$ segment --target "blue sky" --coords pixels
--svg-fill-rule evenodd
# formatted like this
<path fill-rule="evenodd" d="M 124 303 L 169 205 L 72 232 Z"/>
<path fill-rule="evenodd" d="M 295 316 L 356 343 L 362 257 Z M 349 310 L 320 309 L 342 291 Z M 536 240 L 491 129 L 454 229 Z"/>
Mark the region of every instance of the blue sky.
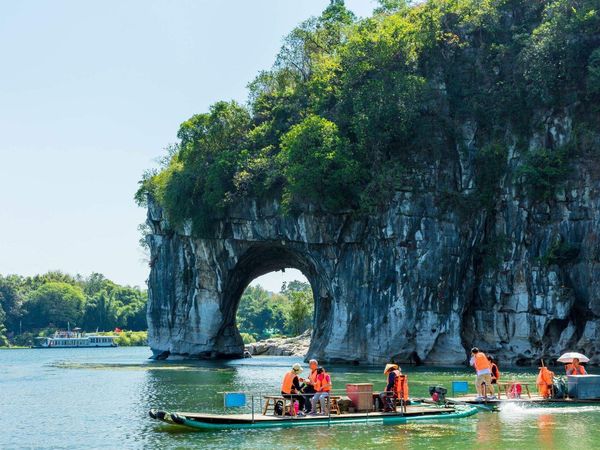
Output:
<path fill-rule="evenodd" d="M 87 275 L 95 270 L 120 283 L 143 286 L 149 271 L 139 244 L 137 226 L 144 220 L 145 211 L 135 205 L 132 198 L 143 170 L 154 166 L 164 147 L 174 142 L 179 124 L 194 114 L 206 111 L 210 104 L 220 99 L 246 101 L 246 86 L 260 70 L 270 68 L 284 36 L 299 22 L 322 11 L 330 0 L 248 0 L 108 1 L 23 0 L 0 2 L 0 257 L 0 274 L 16 273 L 26 275 L 56 270 Z M 282 281 L 297 278 L 299 273 L 289 270 L 284 274 L 269 274 L 259 280 L 267 289 L 278 290 Z M 360 16 L 369 15 L 376 3 L 370 0 L 345 0 L 348 7 Z"/>

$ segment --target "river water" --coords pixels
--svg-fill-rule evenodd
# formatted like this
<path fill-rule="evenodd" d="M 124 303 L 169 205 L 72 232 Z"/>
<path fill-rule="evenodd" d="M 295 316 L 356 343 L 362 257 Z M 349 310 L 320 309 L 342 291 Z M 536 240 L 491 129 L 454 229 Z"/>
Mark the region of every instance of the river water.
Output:
<path fill-rule="evenodd" d="M 206 432 L 187 431 L 151 420 L 146 412 L 152 407 L 169 410 L 223 412 L 221 391 L 273 392 L 278 390 L 283 373 L 299 358 L 285 357 L 266 357 L 224 362 L 177 361 L 167 362 L 148 361 L 151 352 L 146 348 L 117 348 L 113 349 L 36 349 L 0 351 L 0 448 L 218 448 L 277 449 L 328 448 L 374 448 L 383 447 L 417 449 L 439 448 L 482 449 L 508 448 L 512 449 L 557 448 L 596 448 L 600 448 L 600 407 L 534 408 L 509 407 L 498 413 L 482 413 L 470 418 L 452 421 L 392 426 L 356 425 L 283 429 Z M 449 385 L 451 380 L 473 380 L 472 372 L 466 370 L 405 367 L 404 372 L 409 375 L 411 396 L 426 396 L 429 384 Z M 343 388 L 347 382 L 373 382 L 376 389 L 383 389 L 385 380 L 380 368 L 329 366 L 335 388 Z M 522 372 L 503 373 L 504 377 L 533 382 L 534 374 Z"/>

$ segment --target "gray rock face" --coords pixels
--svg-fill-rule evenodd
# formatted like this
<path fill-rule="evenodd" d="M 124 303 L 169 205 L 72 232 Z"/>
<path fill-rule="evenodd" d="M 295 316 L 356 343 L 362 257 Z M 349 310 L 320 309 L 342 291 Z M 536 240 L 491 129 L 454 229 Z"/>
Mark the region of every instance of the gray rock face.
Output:
<path fill-rule="evenodd" d="M 308 351 L 310 344 L 312 332 L 311 330 L 307 330 L 306 332 L 298 336 L 287 338 L 273 338 L 245 345 L 245 350 L 251 355 L 282 356 L 294 356 L 305 357 Z"/>
<path fill-rule="evenodd" d="M 311 283 L 315 299 L 314 329 L 308 356 L 324 361 L 379 363 L 391 360 L 446 364 L 463 364 L 472 345 L 494 354 L 505 364 L 533 364 L 538 357 L 556 357 L 563 349 L 582 350 L 596 363 L 600 362 L 600 241 L 600 185 L 592 165 L 582 163 L 573 168 L 573 175 L 553 201 L 534 204 L 517 190 L 509 173 L 501 183 L 501 198 L 493 211 L 483 210 L 465 216 L 455 208 L 442 205 L 440 183 L 462 193 L 471 191 L 474 178 L 467 153 L 472 145 L 472 125 L 464 125 L 465 141 L 447 167 L 431 167 L 418 186 L 397 191 L 385 211 L 366 217 L 356 217 L 349 213 L 332 215 L 310 209 L 298 216 L 283 215 L 278 202 L 243 200 L 234 205 L 211 238 L 193 238 L 186 229 L 172 231 L 160 208 L 151 202 L 147 217 L 153 233 L 147 237 L 151 250 L 148 317 L 149 342 L 154 351 L 201 357 L 243 356 L 244 347 L 234 320 L 242 292 L 255 277 L 291 266 L 302 271 Z M 546 125 L 555 140 L 568 140 L 569 124 L 554 118 Z M 512 149 L 509 153 L 510 170 L 514 174 L 517 157 Z"/>

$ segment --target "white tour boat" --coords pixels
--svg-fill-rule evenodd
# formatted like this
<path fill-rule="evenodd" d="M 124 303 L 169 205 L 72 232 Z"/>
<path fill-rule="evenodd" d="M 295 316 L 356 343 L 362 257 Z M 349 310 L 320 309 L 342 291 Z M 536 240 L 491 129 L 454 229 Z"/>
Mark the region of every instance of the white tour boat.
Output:
<path fill-rule="evenodd" d="M 72 331 L 56 331 L 52 337 L 39 337 L 35 338 L 35 343 L 34 347 L 39 348 L 76 348 L 99 347 L 116 347 L 119 345 L 115 342 L 116 336 L 103 336 L 96 333 L 88 333 Z"/>

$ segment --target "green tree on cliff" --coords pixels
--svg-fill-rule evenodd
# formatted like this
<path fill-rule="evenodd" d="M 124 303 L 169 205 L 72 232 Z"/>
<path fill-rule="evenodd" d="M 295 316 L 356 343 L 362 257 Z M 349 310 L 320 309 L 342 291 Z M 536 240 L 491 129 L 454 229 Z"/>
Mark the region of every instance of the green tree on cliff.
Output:
<path fill-rule="evenodd" d="M 182 224 L 188 219 L 192 219 L 194 229 L 199 232 L 210 229 L 212 219 L 219 217 L 228 205 L 234 190 L 233 177 L 237 168 L 247 157 L 247 143 L 251 120 L 247 110 L 236 103 L 219 102 L 212 106 L 209 113 L 196 115 L 182 124 L 177 135 L 180 140 L 178 150 L 172 157 L 164 172 L 155 175 L 145 181 L 145 187 L 152 186 L 151 191 L 165 206 L 170 219 L 176 224 Z"/>
<path fill-rule="evenodd" d="M 474 0 L 430 0 L 424 1 L 380 0 L 373 17 L 357 20 L 341 0 L 333 0 L 320 16 L 304 21 L 287 36 L 272 69 L 261 72 L 251 84 L 248 108 L 233 103 L 217 102 L 207 113 L 196 115 L 182 125 L 178 134 L 180 141 L 166 165 L 143 178 L 136 198 L 142 203 L 147 193 L 162 206 L 170 222 L 177 228 L 191 218 L 196 234 L 209 233 L 211 225 L 227 212 L 228 207 L 244 197 L 283 202 L 291 215 L 311 208 L 364 215 L 388 205 L 397 191 L 446 190 L 474 210 L 494 207 L 499 200 L 500 186 L 508 170 L 522 178 L 522 193 L 535 201 L 552 201 L 554 192 L 532 188 L 548 178 L 529 163 L 540 155 L 551 155 L 559 146 L 550 132 L 540 149 L 528 147 L 532 136 L 539 135 L 548 112 L 568 111 L 573 124 L 574 145 L 589 150 L 600 134 L 596 111 L 600 94 L 600 6 L 597 0 L 486 1 Z M 495 165 L 494 177 L 478 176 L 467 190 L 459 181 L 465 163 L 470 166 Z M 568 160 L 578 156 L 574 151 L 554 160 L 553 172 L 564 174 Z M 507 149 L 513 147 L 514 160 L 509 166 Z M 551 176 L 550 182 L 563 183 L 564 178 Z M 517 172 L 520 165 L 534 167 Z M 487 149 L 503 149 L 490 155 Z"/>
<path fill-rule="evenodd" d="M 290 182 L 284 191 L 284 200 L 287 205 L 295 203 L 310 201 L 317 203 L 322 203 L 324 207 L 330 210 L 335 210 L 356 203 L 360 176 L 359 164 L 347 155 L 344 148 L 347 144 L 340 138 L 337 127 L 334 123 L 317 116 L 309 116 L 282 137 L 280 153 L 277 158 L 281 165 L 283 174 Z"/>

